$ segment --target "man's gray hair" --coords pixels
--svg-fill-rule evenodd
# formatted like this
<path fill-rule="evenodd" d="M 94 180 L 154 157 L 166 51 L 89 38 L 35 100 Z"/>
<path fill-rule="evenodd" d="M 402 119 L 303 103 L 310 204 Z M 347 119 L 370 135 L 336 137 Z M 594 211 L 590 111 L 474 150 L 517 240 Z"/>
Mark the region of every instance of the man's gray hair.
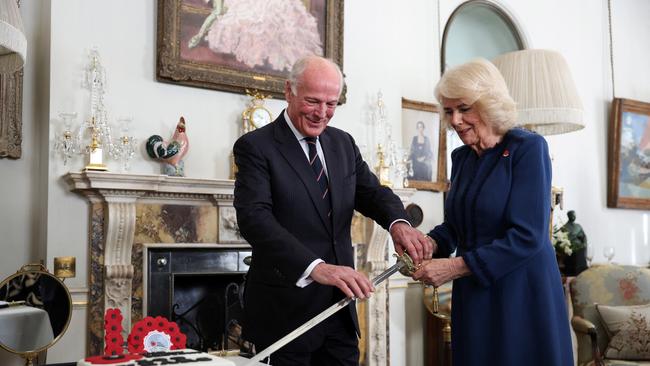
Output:
<path fill-rule="evenodd" d="M 297 88 L 304 72 L 306 70 L 310 63 L 316 60 L 320 60 L 325 62 L 330 65 L 337 70 L 340 78 L 339 87 L 339 97 L 343 89 L 343 74 L 338 64 L 332 60 L 327 58 L 320 57 L 320 56 L 311 55 L 302 58 L 295 62 L 291 70 L 287 79 L 289 82 L 291 87 L 291 91 L 294 96 L 297 95 Z"/>

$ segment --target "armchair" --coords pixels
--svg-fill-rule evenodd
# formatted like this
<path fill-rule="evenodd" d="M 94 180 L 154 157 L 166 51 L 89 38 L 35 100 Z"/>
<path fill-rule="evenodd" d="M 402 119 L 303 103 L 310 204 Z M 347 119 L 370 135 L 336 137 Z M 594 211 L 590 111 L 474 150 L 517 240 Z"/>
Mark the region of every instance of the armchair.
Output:
<path fill-rule="evenodd" d="M 647 355 L 648 349 L 647 336 L 642 329 L 650 319 L 644 318 L 639 332 L 635 333 L 636 329 L 625 328 L 625 332 L 618 336 L 617 342 L 621 343 L 621 336 L 628 334 L 633 336 L 634 341 L 625 343 L 631 348 L 625 350 L 609 348 L 610 342 L 617 334 L 613 329 L 613 323 L 610 319 L 605 323 L 606 318 L 599 314 L 598 305 L 604 311 L 602 305 L 619 313 L 627 311 L 633 313 L 634 311 L 647 312 L 650 307 L 650 270 L 642 267 L 622 265 L 598 265 L 584 271 L 570 282 L 570 291 L 573 308 L 572 326 L 576 334 L 578 342 L 578 365 L 612 366 L 617 365 L 650 365 L 650 359 Z M 628 324 L 619 318 L 616 322 L 617 326 Z M 629 307 L 635 305 L 648 305 L 648 307 Z M 640 349 L 638 354 L 629 356 Z M 620 327 L 618 332 L 624 332 Z M 621 354 L 628 355 L 622 358 Z"/>

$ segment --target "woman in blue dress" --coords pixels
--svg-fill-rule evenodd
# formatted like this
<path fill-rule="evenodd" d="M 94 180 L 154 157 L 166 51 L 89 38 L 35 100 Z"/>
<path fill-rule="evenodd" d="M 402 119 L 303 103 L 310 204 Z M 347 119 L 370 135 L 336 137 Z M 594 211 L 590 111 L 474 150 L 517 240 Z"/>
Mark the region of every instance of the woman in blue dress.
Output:
<path fill-rule="evenodd" d="M 448 70 L 436 86 L 436 96 L 444 108 L 443 122 L 454 129 L 464 144 L 452 152 L 451 184 L 445 203 L 445 221 L 427 234 L 435 243 L 434 259 L 426 262 L 412 277 L 437 286 L 453 279 L 452 334 L 452 359 L 454 365 L 543 366 L 573 365 L 572 347 L 567 312 L 556 258 L 549 237 L 551 178 L 551 164 L 546 141 L 540 135 L 515 127 L 516 107 L 497 68 L 487 60 L 478 59 Z M 455 250 L 456 256 L 448 258 Z"/>

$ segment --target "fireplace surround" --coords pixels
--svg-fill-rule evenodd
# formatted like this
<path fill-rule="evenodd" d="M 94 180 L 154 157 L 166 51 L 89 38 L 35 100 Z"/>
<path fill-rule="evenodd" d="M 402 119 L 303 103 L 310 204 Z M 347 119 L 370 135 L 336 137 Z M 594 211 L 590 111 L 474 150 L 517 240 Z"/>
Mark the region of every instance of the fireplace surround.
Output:
<path fill-rule="evenodd" d="M 148 314 L 147 297 L 147 254 L 168 250 L 197 249 L 237 253 L 238 262 L 236 272 L 243 275 L 245 268 L 238 263 L 250 248 L 239 234 L 234 218 L 233 198 L 234 180 L 207 179 L 85 171 L 78 173 L 68 173 L 64 177 L 71 190 L 85 197 L 90 203 L 89 252 L 87 354 L 100 354 L 103 349 L 103 315 L 106 308 L 118 308 L 122 311 L 125 336 L 132 324 Z M 388 331 L 388 283 L 378 285 L 375 294 L 367 301 L 358 303 L 361 331 L 362 365 L 387 365 L 389 344 Z M 373 222 L 355 215 L 352 233 L 357 252 L 357 268 L 372 278 L 388 267 L 388 233 Z M 395 190 L 405 204 L 416 190 L 410 189 Z"/>

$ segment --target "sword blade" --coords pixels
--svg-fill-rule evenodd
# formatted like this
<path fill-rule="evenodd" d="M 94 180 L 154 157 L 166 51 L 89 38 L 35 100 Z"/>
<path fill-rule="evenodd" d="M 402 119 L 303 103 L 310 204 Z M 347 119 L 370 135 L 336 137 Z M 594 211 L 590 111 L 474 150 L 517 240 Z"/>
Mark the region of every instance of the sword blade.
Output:
<path fill-rule="evenodd" d="M 320 323 L 348 305 L 355 298 L 345 298 L 334 304 L 317 315 L 265 349 L 252 358 L 243 366 L 254 366 L 259 362 L 268 357 L 273 353 Z M 407 265 L 404 261 L 398 260 L 396 263 L 377 276 L 371 281 L 374 287 L 376 286 Z"/>

